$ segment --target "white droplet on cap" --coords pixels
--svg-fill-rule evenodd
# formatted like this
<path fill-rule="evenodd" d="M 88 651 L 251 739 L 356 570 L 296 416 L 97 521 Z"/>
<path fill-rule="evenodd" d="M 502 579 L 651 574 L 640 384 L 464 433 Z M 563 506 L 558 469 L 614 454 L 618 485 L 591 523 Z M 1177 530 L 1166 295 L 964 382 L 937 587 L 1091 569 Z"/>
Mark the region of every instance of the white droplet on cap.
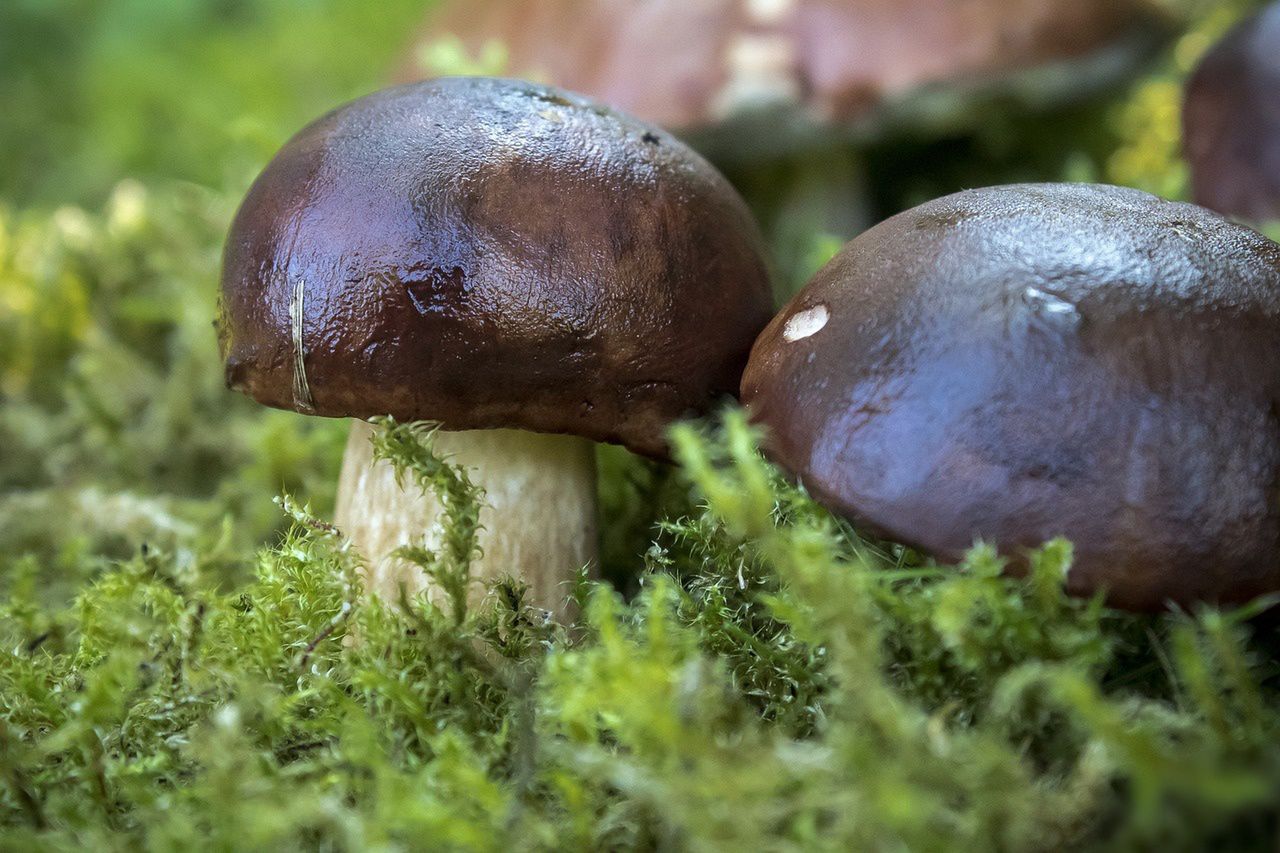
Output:
<path fill-rule="evenodd" d="M 820 304 L 796 313 L 786 321 L 783 331 L 783 338 L 788 342 L 793 342 L 807 338 L 822 330 L 829 320 L 829 312 L 825 304 Z"/>

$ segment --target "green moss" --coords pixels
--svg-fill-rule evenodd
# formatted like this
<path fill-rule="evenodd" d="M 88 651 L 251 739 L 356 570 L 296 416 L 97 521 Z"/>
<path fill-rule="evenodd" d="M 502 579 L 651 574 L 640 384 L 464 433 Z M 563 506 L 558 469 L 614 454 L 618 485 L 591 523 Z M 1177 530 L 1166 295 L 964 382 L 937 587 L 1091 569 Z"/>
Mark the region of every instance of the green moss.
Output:
<path fill-rule="evenodd" d="M 421 492 L 437 494 L 443 507 L 441 522 L 444 530 L 438 553 L 417 545 L 404 546 L 394 551 L 395 555 L 415 565 L 448 595 L 454 624 L 465 622 L 470 581 L 471 562 L 479 552 L 478 538 L 480 509 L 484 498 L 484 490 L 472 484 L 466 469 L 444 463 L 432 451 L 434 429 L 419 425 L 401 425 L 388 418 L 377 421 L 382 426 L 373 436 L 374 458 L 392 462 L 395 466 L 397 482 L 403 489 L 409 476 Z"/>
<path fill-rule="evenodd" d="M 232 208 L 227 197 L 181 184 L 152 192 L 126 180 L 99 213 L 66 206 L 47 214 L 0 209 L 0 494 L 0 591 L 7 586 L 13 562 L 34 554 L 46 566 L 46 593 L 64 596 L 111 561 L 131 555 L 141 542 L 177 551 L 218 575 L 234 574 L 255 546 L 281 527 L 271 496 L 285 491 L 306 493 L 323 508 L 330 503 L 343 441 L 342 424 L 264 410 L 224 388 L 213 324 L 220 241 Z"/>
<path fill-rule="evenodd" d="M 419 844 L 460 849 L 679 848 L 1054 847 L 1061 845 L 1270 844 L 1280 767 L 1275 700 L 1265 649 L 1240 613 L 1138 619 L 1064 596 L 1059 583 L 1071 554 L 1064 542 L 1046 546 L 1025 581 L 1002 579 L 992 553 L 979 548 L 960 568 L 940 569 L 856 538 L 761 462 L 739 413 L 730 411 L 712 436 L 684 426 L 675 434 L 683 471 L 702 503 L 691 514 L 664 526 L 639 595 L 627 603 L 605 584 L 583 586 L 584 620 L 573 633 L 546 623 L 509 584 L 493 588 L 480 609 L 437 608 L 422 599 L 380 605 L 361 598 L 356 556 L 333 528 L 285 501 L 290 526 L 278 544 L 259 553 L 251 579 L 225 591 L 179 554 L 150 551 L 112 566 L 65 607 L 42 607 L 35 589 L 40 566 L 29 561 L 4 608 L 0 665 L 0 839 L 13 848 L 304 846 L 343 849 Z M 413 429 L 388 425 L 379 438 L 381 453 L 435 486 L 454 490 L 462 572 L 476 496 Z M 1146 658 L 1164 662 L 1158 679 L 1118 677 L 1115 666 L 1136 636 Z"/>

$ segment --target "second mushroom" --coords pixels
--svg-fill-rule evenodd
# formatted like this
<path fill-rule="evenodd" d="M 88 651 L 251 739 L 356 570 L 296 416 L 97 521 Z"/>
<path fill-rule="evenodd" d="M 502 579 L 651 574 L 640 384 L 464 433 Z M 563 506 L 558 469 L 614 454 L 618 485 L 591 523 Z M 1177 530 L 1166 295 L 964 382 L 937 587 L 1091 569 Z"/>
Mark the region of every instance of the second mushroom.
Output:
<path fill-rule="evenodd" d="M 1105 589 L 1111 605 L 1143 610 L 1201 602 L 1238 603 L 1280 588 L 1280 251 L 1280 245 L 1195 205 L 1172 203 L 1132 189 L 1075 184 L 997 186 L 943 197 L 892 217 L 849 243 L 777 316 L 758 339 L 743 379 L 742 400 L 766 431 L 769 453 L 823 504 L 869 529 L 948 561 L 958 561 L 977 540 L 994 544 L 1020 568 L 1026 551 L 1060 535 L 1074 542 L 1075 560 L 1065 581 L 1068 591 L 1089 596 Z"/>

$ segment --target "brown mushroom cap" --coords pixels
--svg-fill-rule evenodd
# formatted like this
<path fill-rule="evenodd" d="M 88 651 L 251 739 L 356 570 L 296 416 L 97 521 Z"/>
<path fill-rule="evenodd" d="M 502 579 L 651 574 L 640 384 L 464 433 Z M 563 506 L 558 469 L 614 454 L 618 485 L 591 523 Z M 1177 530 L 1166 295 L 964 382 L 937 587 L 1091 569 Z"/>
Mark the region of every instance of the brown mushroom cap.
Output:
<path fill-rule="evenodd" d="M 928 121 L 967 113 L 951 101 L 962 90 L 984 91 L 1014 75 L 1037 69 L 1046 72 L 1029 87 L 1034 100 L 1052 99 L 1092 89 L 1122 76 L 1132 57 L 1146 54 L 1163 28 L 1147 0 L 964 0 L 643 0 L 447 0 L 434 9 L 418 45 L 452 37 L 472 56 L 482 56 L 487 43 L 503 44 L 510 73 L 537 78 L 583 92 L 682 133 L 715 151 L 748 144 L 769 151 L 829 137 L 833 127 L 866 135 L 890 116 Z M 416 55 L 398 72 L 398 80 L 415 80 L 429 73 Z M 1091 74 L 1077 65 L 1084 59 L 1096 60 Z M 777 121 L 779 108 L 789 113 L 791 121 Z M 743 135 L 740 123 L 761 132 Z M 913 110 L 901 103 L 914 96 Z M 698 134 L 719 126 L 722 132 Z"/>
<path fill-rule="evenodd" d="M 1236 27 L 1204 57 L 1187 84 L 1183 116 L 1185 152 L 1191 168 L 1194 200 L 1221 213 L 1258 221 L 1280 218 L 1280 2 L 1275 2 Z"/>
<path fill-rule="evenodd" d="M 889 219 L 849 243 L 771 323 L 756 342 L 743 382 L 743 398 L 754 418 L 766 426 L 768 451 L 825 505 L 888 536 L 952 561 L 980 537 L 1014 556 L 1053 537 L 1066 536 L 1077 548 L 1067 588 L 1084 595 L 1106 587 L 1114 605 L 1143 609 L 1196 600 L 1237 601 L 1280 587 L 1280 245 L 1194 205 L 1167 202 L 1134 190 L 1090 185 L 1024 185 L 969 191 L 936 200 Z"/>
<path fill-rule="evenodd" d="M 283 148 L 254 184 L 233 222 L 224 256 L 222 334 L 228 384 L 267 405 L 327 415 L 436 420 L 448 429 L 519 428 L 621 443 L 641 453 L 661 455 L 667 423 L 735 389 L 752 340 L 771 315 L 771 293 L 757 229 L 739 197 L 713 168 L 674 137 L 571 93 L 517 81 L 455 77 L 385 90 L 350 103 L 305 128 Z"/>

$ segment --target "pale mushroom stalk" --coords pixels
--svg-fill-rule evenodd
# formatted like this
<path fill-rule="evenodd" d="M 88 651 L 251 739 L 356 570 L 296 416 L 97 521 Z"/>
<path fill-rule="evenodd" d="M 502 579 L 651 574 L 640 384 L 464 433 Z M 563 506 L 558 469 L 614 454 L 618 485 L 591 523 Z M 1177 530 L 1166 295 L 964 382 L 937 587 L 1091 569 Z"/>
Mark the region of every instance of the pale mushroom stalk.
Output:
<path fill-rule="evenodd" d="M 595 566 L 597 555 L 597 512 L 594 443 L 581 437 L 504 429 L 496 430 L 437 431 L 432 448 L 450 463 L 466 467 L 473 483 L 484 490 L 479 546 L 483 554 L 471 564 L 472 601 L 485 590 L 483 582 L 516 575 L 528 586 L 531 598 L 549 608 L 561 620 L 568 618 L 572 583 L 582 569 Z M 394 467 L 387 461 L 375 459 L 372 440 L 375 427 L 364 420 L 353 420 L 338 488 L 335 522 L 366 561 L 366 583 L 371 592 L 395 602 L 402 588 L 410 596 L 425 590 L 437 605 L 444 605 L 419 568 L 392 554 L 403 545 L 415 542 L 435 551 L 441 541 L 443 508 L 437 495 L 423 491 L 410 479 L 397 480 Z"/>

